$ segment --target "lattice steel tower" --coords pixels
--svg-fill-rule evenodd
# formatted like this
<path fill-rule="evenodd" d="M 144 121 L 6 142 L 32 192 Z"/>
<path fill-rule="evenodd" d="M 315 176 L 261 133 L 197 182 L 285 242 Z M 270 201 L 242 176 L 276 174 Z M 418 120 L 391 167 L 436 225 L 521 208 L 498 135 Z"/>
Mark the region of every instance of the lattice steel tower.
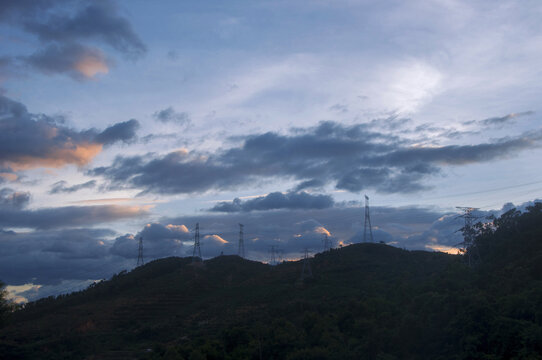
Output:
<path fill-rule="evenodd" d="M 195 232 L 194 247 L 193 252 L 193 256 L 192 260 L 193 262 L 202 260 L 201 253 L 200 244 L 200 240 L 199 223 L 196 224 Z"/>
<path fill-rule="evenodd" d="M 374 242 L 370 217 L 369 206 L 369 198 L 366 194 L 365 197 L 365 214 L 364 231 L 363 242 L 367 242 L 367 233 L 369 233 L 370 241 L 370 242 Z"/>
<path fill-rule="evenodd" d="M 244 230 L 244 226 L 243 224 L 239 224 L 240 230 L 239 235 L 238 254 L 241 258 L 245 258 L 244 237 L 244 233 L 243 228 Z"/>
<path fill-rule="evenodd" d="M 465 241 L 457 245 L 461 246 L 460 251 L 464 253 L 466 257 L 466 261 L 469 266 L 475 265 L 480 259 L 479 252 L 475 242 L 476 233 L 473 227 L 473 221 L 480 217 L 472 215 L 474 211 L 478 210 L 478 208 L 466 207 L 455 207 L 463 212 L 463 214 L 457 217 L 464 218 L 464 227 L 459 230 L 457 230 L 462 232 Z"/>
<path fill-rule="evenodd" d="M 138 253 L 137 266 L 139 266 L 144 265 L 143 252 L 143 239 L 141 236 L 139 239 Z"/>
<path fill-rule="evenodd" d="M 269 264 L 273 266 L 276 265 L 277 265 L 277 260 L 276 258 L 278 249 L 275 245 L 271 245 L 270 248 L 270 260 Z"/>

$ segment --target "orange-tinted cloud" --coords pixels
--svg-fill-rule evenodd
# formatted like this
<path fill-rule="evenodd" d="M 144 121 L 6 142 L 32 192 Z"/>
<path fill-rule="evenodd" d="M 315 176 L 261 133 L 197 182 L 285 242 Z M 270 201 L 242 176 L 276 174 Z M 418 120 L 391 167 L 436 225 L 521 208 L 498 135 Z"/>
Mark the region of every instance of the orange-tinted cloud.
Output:
<path fill-rule="evenodd" d="M 15 157 L 13 159 L 3 162 L 4 165 L 15 171 L 25 170 L 33 168 L 42 167 L 60 168 L 61 167 L 70 164 L 81 166 L 87 165 L 92 159 L 102 151 L 103 145 L 101 144 L 87 142 L 71 147 L 57 149 L 53 149 L 49 154 L 43 154 L 34 156 L 26 155 Z"/>
<path fill-rule="evenodd" d="M 99 73 L 106 74 L 109 72 L 109 68 L 103 56 L 98 56 L 95 54 L 86 54 L 83 56 L 74 63 L 74 69 L 87 78 L 92 78 Z"/>
<path fill-rule="evenodd" d="M 0 172 L 0 178 L 2 178 L 8 181 L 16 181 L 18 178 L 17 174 L 5 172 Z"/>
<path fill-rule="evenodd" d="M 329 236 L 331 236 L 331 234 L 325 227 L 321 226 L 318 227 L 313 230 L 317 233 Z"/>
<path fill-rule="evenodd" d="M 225 244 L 229 243 L 229 242 L 218 235 L 214 234 L 212 235 L 208 235 L 204 236 L 205 241 L 206 240 L 210 240 L 217 243 L 221 244 Z"/>
<path fill-rule="evenodd" d="M 425 247 L 434 251 L 444 252 L 445 253 L 455 255 L 459 254 L 462 252 L 457 248 L 443 245 L 435 244 L 426 244 Z"/>
<path fill-rule="evenodd" d="M 89 226 L 104 223 L 109 223 L 120 220 L 145 216 L 149 214 L 150 205 L 142 206 L 101 205 L 95 206 L 71 206 L 51 208 L 42 208 L 34 210 L 20 209 L 16 208 L 4 210 L 0 219 L 0 227 L 45 229 Z"/>
<path fill-rule="evenodd" d="M 180 232 L 185 233 L 189 233 L 189 232 L 188 228 L 184 225 L 176 225 L 170 224 L 166 226 L 166 228 L 172 231 Z"/>
<path fill-rule="evenodd" d="M 117 142 L 129 142 L 133 140 L 139 127 L 139 122 L 134 119 L 114 124 L 101 132 L 94 129 L 78 131 L 59 123 L 56 118 L 41 114 L 30 113 L 23 104 L 0 95 L 0 169 L 2 173 L 2 178 L 12 180 L 16 174 L 8 175 L 14 172 L 39 167 L 58 168 L 69 164 L 80 166 L 86 165 L 107 146 Z"/>

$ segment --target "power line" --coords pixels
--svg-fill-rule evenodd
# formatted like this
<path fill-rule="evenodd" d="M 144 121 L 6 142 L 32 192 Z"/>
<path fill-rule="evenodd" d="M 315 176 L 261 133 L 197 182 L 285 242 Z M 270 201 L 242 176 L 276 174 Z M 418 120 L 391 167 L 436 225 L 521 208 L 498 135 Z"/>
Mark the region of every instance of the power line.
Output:
<path fill-rule="evenodd" d="M 505 190 L 522 187 L 537 184 L 542 184 L 542 180 L 537 180 L 539 181 L 530 182 L 521 184 L 505 186 L 505 187 L 494 188 L 490 189 L 482 190 L 471 192 L 455 194 L 450 194 L 434 197 L 425 198 L 423 199 L 424 201 L 429 200 L 434 200 L 447 198 L 451 198 L 463 196 L 474 195 L 488 193 L 498 191 Z"/>

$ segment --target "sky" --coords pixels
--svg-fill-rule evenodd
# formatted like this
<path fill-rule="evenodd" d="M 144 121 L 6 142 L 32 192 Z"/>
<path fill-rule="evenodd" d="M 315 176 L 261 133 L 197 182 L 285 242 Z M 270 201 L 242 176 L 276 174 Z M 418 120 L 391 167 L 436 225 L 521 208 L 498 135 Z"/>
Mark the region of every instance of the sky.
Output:
<path fill-rule="evenodd" d="M 0 277 L 14 300 L 22 302 L 78 289 L 136 265 L 139 237 L 144 239 L 144 261 L 170 256 L 191 256 L 196 222 L 200 225 L 203 258 L 238 252 L 239 223 L 243 223 L 247 258 L 268 262 L 270 246 L 279 247 L 283 259 L 297 259 L 307 247 L 313 254 L 322 250 L 325 235 L 338 247 L 364 241 L 364 195 L 369 196 L 374 239 L 400 248 L 454 252 L 461 239 L 457 205 L 480 208 L 477 215 L 499 214 L 514 207 L 524 208 L 542 196 L 542 126 L 541 115 L 542 4 L 538 1 L 458 1 L 452 0 L 396 1 L 330 0 L 246 1 L 42 0 L 5 0 L 0 3 Z"/>

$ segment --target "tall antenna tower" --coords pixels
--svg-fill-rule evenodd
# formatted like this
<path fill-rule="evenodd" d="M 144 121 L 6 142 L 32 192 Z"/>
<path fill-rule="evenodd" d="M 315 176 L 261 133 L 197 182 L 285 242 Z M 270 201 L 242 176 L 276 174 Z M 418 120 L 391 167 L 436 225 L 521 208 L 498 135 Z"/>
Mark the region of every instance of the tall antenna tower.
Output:
<path fill-rule="evenodd" d="M 329 251 L 331 250 L 332 246 L 332 242 L 329 238 L 326 232 L 324 239 L 324 252 Z"/>
<path fill-rule="evenodd" d="M 374 242 L 370 217 L 369 206 L 369 198 L 366 194 L 365 197 L 365 216 L 364 229 L 364 233 L 363 242 L 367 242 L 367 232 L 368 234 L 369 232 L 370 242 Z"/>
<path fill-rule="evenodd" d="M 466 207 L 455 207 L 460 210 L 464 213 L 457 218 L 464 218 L 464 224 L 463 228 L 457 230 L 462 232 L 465 241 L 457 245 L 462 247 L 460 247 L 460 251 L 465 254 L 468 266 L 472 266 L 476 264 L 480 259 L 479 253 L 477 248 L 475 242 L 476 233 L 473 227 L 473 221 L 479 218 L 479 216 L 474 216 L 473 212 L 479 209 L 478 208 Z"/>
<path fill-rule="evenodd" d="M 239 235 L 238 254 L 241 258 L 245 258 L 244 237 L 244 233 L 243 228 L 244 230 L 244 226 L 243 224 L 239 224 L 240 230 Z"/>
<path fill-rule="evenodd" d="M 309 252 L 308 248 L 305 248 L 304 251 L 303 265 L 302 269 L 301 280 L 312 277 L 312 270 L 310 264 L 309 256 Z"/>
<path fill-rule="evenodd" d="M 273 266 L 276 265 L 277 265 L 277 255 L 278 249 L 275 245 L 271 245 L 270 248 L 270 260 L 269 264 Z"/>
<path fill-rule="evenodd" d="M 138 253 L 137 266 L 138 267 L 144 265 L 143 252 L 143 239 L 141 236 L 139 239 Z"/>
<path fill-rule="evenodd" d="M 201 261 L 202 259 L 201 255 L 200 242 L 199 223 L 196 224 L 195 232 L 195 236 L 193 253 L 192 262 Z"/>

